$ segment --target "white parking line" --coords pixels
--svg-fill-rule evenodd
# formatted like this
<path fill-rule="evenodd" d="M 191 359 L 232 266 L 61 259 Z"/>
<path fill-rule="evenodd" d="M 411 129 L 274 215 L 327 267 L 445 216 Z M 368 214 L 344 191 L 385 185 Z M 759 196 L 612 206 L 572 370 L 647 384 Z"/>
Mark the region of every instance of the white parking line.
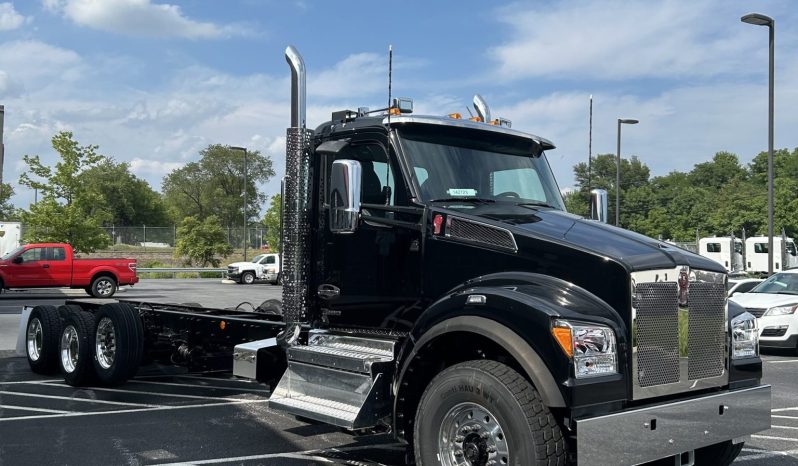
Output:
<path fill-rule="evenodd" d="M 798 407 L 788 407 L 784 408 L 780 408 L 772 409 L 771 412 L 775 412 L 794 411 L 798 411 Z"/>
<path fill-rule="evenodd" d="M 193 395 L 176 394 L 156 392 L 110 388 L 104 387 L 85 387 L 88 389 L 98 391 L 102 391 L 122 393 L 139 394 L 158 396 L 194 399 L 233 401 L 239 401 L 242 400 L 238 398 L 222 397 L 216 397 Z M 69 387 L 69 385 L 62 383 L 47 383 L 48 386 L 59 386 Z"/>
<path fill-rule="evenodd" d="M 778 415 L 771 415 L 771 418 L 791 419 L 795 419 L 798 420 L 798 417 L 794 416 Z"/>
<path fill-rule="evenodd" d="M 767 363 L 772 364 L 794 363 L 798 363 L 798 359 L 793 359 L 789 360 L 770 360 L 766 361 Z"/>
<path fill-rule="evenodd" d="M 772 425 L 771 428 L 775 428 L 788 429 L 798 430 L 798 427 L 790 426 Z"/>
<path fill-rule="evenodd" d="M 0 423 L 5 422 L 28 420 L 73 417 L 108 415 L 134 413 L 152 412 L 174 410 L 197 408 L 216 407 L 221 406 L 241 404 L 247 404 L 264 403 L 269 400 L 238 400 L 224 403 L 212 404 L 182 405 L 176 406 L 158 406 L 150 408 L 139 408 L 122 410 L 93 412 L 75 412 L 63 414 L 42 415 L 32 416 L 25 416 L 10 418 L 0 418 Z"/>
<path fill-rule="evenodd" d="M 136 376 L 134 381 L 144 378 L 167 378 L 165 377 L 182 378 L 195 379 L 212 381 L 221 382 L 227 382 L 244 384 L 257 385 L 261 385 L 260 383 L 252 380 L 245 379 L 231 378 L 211 377 L 195 375 L 186 375 L 177 374 L 173 375 L 152 375 Z"/>
<path fill-rule="evenodd" d="M 20 381 L 12 381 L 0 382 L 0 385 L 25 384 L 32 384 L 46 382 L 60 382 L 64 380 L 62 379 L 38 379 L 40 380 Z"/>
<path fill-rule="evenodd" d="M 82 402 L 128 406 L 140 406 L 150 408 L 158 408 L 162 405 L 156 405 L 131 402 L 121 402 L 102 400 L 98 400 L 64 396 L 48 395 L 25 393 L 10 391 L 0 391 L 0 394 L 29 397 L 65 400 Z"/>
<path fill-rule="evenodd" d="M 269 390 L 261 390 L 242 387 L 243 388 L 210 386 L 206 385 L 182 383 L 163 382 L 153 381 L 147 381 L 135 379 L 128 382 L 129 383 L 133 383 L 148 384 L 185 387 L 200 388 L 218 390 L 238 391 L 248 393 L 261 393 L 270 394 Z"/>
<path fill-rule="evenodd" d="M 174 463 L 166 463 L 158 464 L 158 466 L 200 465 L 209 464 L 214 464 L 230 462 L 240 462 L 264 459 L 279 458 L 304 459 L 311 459 L 316 461 L 333 462 L 328 458 L 322 457 L 317 455 L 327 452 L 343 453 L 378 448 L 382 450 L 400 450 L 407 447 L 401 444 L 388 444 L 386 445 L 364 445 L 352 447 L 333 448 L 324 450 L 309 450 L 296 452 L 278 453 L 222 458 L 218 458 L 205 460 L 185 461 Z"/>
<path fill-rule="evenodd" d="M 760 435 L 753 435 L 750 437 L 754 438 L 772 440 L 789 441 L 798 442 L 798 438 L 779 437 Z"/>
<path fill-rule="evenodd" d="M 758 452 L 755 454 L 744 456 L 738 456 L 734 463 L 754 460 L 783 456 L 794 456 L 798 454 L 798 450 L 774 451 L 768 451 L 749 449 L 743 449 L 743 452 Z"/>
<path fill-rule="evenodd" d="M 74 411 L 68 411 L 47 409 L 41 408 L 34 408 L 22 406 L 10 405 L 0 405 L 0 409 L 8 409 L 24 411 L 44 412 L 46 413 L 61 414 L 70 413 Z"/>

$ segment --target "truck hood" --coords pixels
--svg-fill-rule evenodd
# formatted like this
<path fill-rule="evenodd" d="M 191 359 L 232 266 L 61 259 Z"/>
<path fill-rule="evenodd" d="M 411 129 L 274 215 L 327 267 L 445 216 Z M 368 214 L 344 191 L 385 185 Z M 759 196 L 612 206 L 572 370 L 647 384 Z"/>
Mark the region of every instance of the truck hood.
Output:
<path fill-rule="evenodd" d="M 683 265 L 702 270 L 726 273 L 725 269 L 721 264 L 670 244 L 647 237 L 643 235 L 602 223 L 590 220 L 558 210 L 533 208 L 520 206 L 500 211 L 486 207 L 473 210 L 476 216 L 506 224 L 515 235 L 545 239 L 580 250 L 614 260 L 623 265 L 630 271 L 670 268 Z"/>
<path fill-rule="evenodd" d="M 236 262 L 228 265 L 228 267 L 247 268 L 245 267 L 254 268 L 259 265 L 252 262 Z"/>
<path fill-rule="evenodd" d="M 752 293 L 739 293 L 728 299 L 747 308 L 754 308 L 765 309 L 776 306 L 794 304 L 798 304 L 798 295 L 779 294 L 771 293 Z"/>

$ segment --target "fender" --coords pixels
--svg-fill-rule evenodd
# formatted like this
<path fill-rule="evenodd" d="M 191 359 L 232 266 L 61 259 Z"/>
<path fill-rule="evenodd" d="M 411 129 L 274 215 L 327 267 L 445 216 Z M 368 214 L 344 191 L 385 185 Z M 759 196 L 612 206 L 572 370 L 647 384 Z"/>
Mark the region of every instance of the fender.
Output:
<path fill-rule="evenodd" d="M 570 378 L 570 362 L 550 335 L 551 321 L 556 317 L 599 323 L 614 329 L 619 349 L 626 347 L 626 325 L 616 310 L 590 292 L 569 282 L 546 275 L 524 272 L 501 272 L 472 279 L 454 288 L 422 313 L 400 351 L 397 362 L 399 377 L 395 378 L 394 393 L 398 394 L 410 363 L 425 345 L 439 336 L 452 332 L 469 332 L 483 336 L 497 343 L 515 359 L 538 390 L 545 404 L 551 407 L 566 407 L 564 383 Z M 485 296 L 485 304 L 468 304 L 465 299 L 472 294 Z M 623 373 L 624 358 L 620 357 L 619 372 Z M 617 388 L 623 390 L 623 381 Z"/>

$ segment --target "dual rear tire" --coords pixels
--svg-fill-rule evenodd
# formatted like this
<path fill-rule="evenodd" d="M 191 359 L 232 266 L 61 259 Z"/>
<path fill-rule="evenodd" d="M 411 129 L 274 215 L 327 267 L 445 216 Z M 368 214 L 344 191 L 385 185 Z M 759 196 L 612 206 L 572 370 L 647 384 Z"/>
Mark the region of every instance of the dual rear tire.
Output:
<path fill-rule="evenodd" d="M 136 310 L 130 304 L 110 303 L 102 306 L 94 313 L 82 310 L 79 306 L 38 306 L 31 312 L 26 333 L 28 362 L 34 373 L 51 374 L 60 370 L 69 386 L 83 386 L 98 382 L 105 385 L 118 385 L 133 377 L 140 366 L 144 351 L 143 347 L 144 335 L 142 322 Z"/>

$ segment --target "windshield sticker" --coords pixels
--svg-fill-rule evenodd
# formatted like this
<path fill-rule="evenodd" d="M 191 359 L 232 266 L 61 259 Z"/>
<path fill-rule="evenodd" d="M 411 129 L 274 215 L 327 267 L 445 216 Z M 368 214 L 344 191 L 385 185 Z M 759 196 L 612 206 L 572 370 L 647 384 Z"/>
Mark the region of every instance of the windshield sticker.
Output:
<path fill-rule="evenodd" d="M 478 190 L 466 188 L 451 188 L 447 190 L 447 194 L 451 196 L 462 196 L 467 197 L 472 196 L 470 197 L 476 196 Z"/>

